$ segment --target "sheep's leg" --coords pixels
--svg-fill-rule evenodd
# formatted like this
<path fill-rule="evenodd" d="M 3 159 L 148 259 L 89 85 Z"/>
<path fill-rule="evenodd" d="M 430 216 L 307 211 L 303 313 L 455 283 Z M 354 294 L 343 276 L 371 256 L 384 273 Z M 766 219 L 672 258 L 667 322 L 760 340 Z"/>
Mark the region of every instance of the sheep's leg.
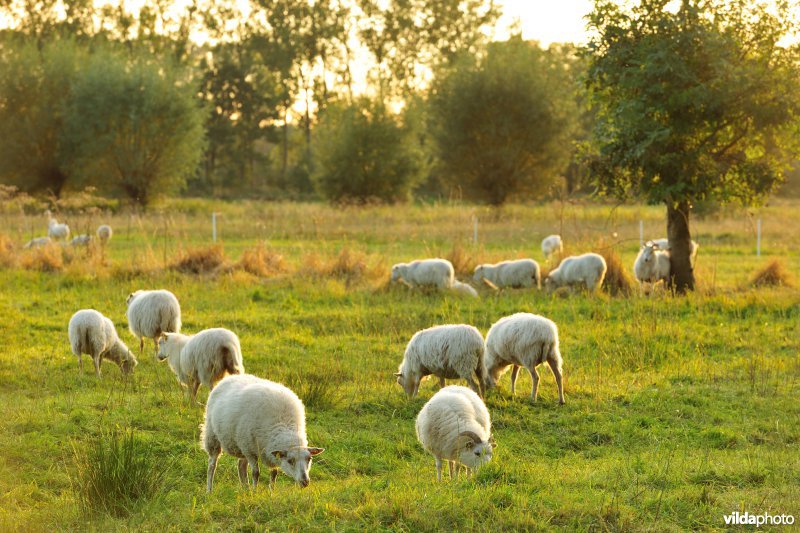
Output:
<path fill-rule="evenodd" d="M 483 396 L 482 391 L 478 383 L 474 380 L 472 376 L 468 376 L 466 379 L 467 382 L 469 387 L 480 396 L 482 397 Z"/>
<path fill-rule="evenodd" d="M 532 365 L 529 369 L 532 379 L 533 383 L 532 387 L 531 398 L 533 402 L 536 402 L 540 377 L 534 365 Z"/>
<path fill-rule="evenodd" d="M 248 462 L 246 458 L 240 458 L 238 461 L 238 474 L 240 482 L 243 487 L 247 487 L 248 483 L 247 470 Z"/>
<path fill-rule="evenodd" d="M 279 473 L 279 469 L 272 469 L 270 475 L 270 489 L 271 491 L 275 483 Z"/>
<path fill-rule="evenodd" d="M 82 375 L 83 372 L 83 365 L 82 356 L 80 353 L 78 356 L 79 366 L 79 370 Z"/>
<path fill-rule="evenodd" d="M 444 388 L 446 384 L 445 379 L 445 378 L 440 376 L 439 378 L 439 382 L 440 388 Z"/>
<path fill-rule="evenodd" d="M 562 405 L 565 403 L 563 391 L 563 374 L 562 369 L 558 366 L 558 362 L 552 359 L 548 359 L 548 363 L 551 369 L 556 381 L 558 389 L 559 400 L 559 404 Z"/>
<path fill-rule="evenodd" d="M 452 471 L 456 472 L 455 473 L 454 479 L 457 480 L 459 475 L 460 465 L 455 462 L 457 461 L 451 461 L 451 462 L 453 469 L 451 472 L 451 478 L 453 477 L 452 475 Z"/>
<path fill-rule="evenodd" d="M 448 461 L 448 463 L 450 478 L 453 479 L 454 477 L 455 464 L 454 461 Z"/>
<path fill-rule="evenodd" d="M 514 365 L 512 366 L 511 377 L 511 391 L 513 397 L 515 394 L 515 385 L 520 367 L 518 365 Z"/>
<path fill-rule="evenodd" d="M 192 401 L 194 404 L 201 405 L 197 400 L 197 393 L 200 385 L 199 381 L 193 381 L 191 384 L 191 397 Z"/>
<path fill-rule="evenodd" d="M 140 358 L 142 357 L 143 353 L 144 342 L 144 338 L 142 337 L 140 337 Z"/>
<path fill-rule="evenodd" d="M 207 492 L 211 493 L 212 490 L 213 480 L 217 464 L 217 461 L 220 454 L 220 450 L 216 450 L 209 453 L 208 467 L 207 476 Z"/>
<path fill-rule="evenodd" d="M 437 473 L 437 481 L 441 482 L 441 478 L 442 462 L 441 458 L 437 457 L 435 457 L 435 461 Z"/>
<path fill-rule="evenodd" d="M 101 374 L 100 367 L 102 358 L 98 356 L 99 357 L 93 357 L 93 361 L 96 373 L 97 378 L 101 378 Z"/>
<path fill-rule="evenodd" d="M 153 339 L 155 350 L 154 356 L 156 361 L 158 361 L 158 353 L 159 349 L 158 342 L 157 338 L 153 338 Z"/>
<path fill-rule="evenodd" d="M 258 461 L 257 457 L 252 459 L 248 459 L 251 468 L 253 480 L 253 489 L 256 490 L 260 472 L 259 471 Z"/>

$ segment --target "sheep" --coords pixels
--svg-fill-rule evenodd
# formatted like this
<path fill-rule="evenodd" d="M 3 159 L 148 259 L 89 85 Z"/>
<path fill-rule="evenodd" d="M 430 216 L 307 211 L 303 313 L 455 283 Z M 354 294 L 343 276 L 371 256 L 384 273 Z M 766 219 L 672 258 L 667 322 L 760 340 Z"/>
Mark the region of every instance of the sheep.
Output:
<path fill-rule="evenodd" d="M 452 291 L 460 294 L 477 298 L 479 297 L 478 293 L 475 288 L 466 283 L 461 282 L 455 279 L 451 288 Z"/>
<path fill-rule="evenodd" d="M 50 237 L 40 237 L 32 239 L 23 246 L 24 250 L 25 249 L 37 248 L 46 246 L 52 242 Z"/>
<path fill-rule="evenodd" d="M 634 264 L 634 273 L 637 280 L 644 286 L 645 282 L 654 284 L 663 280 L 666 284 L 670 276 L 671 267 L 670 262 L 670 255 L 669 251 L 661 250 L 659 246 L 652 241 L 648 241 L 642 248 L 636 258 Z"/>
<path fill-rule="evenodd" d="M 124 374 L 131 374 L 138 363 L 135 357 L 119 338 L 112 321 L 94 309 L 84 309 L 76 312 L 69 321 L 68 332 L 72 353 L 78 357 L 80 370 L 83 371 L 82 354 L 87 354 L 92 357 L 97 377 L 101 377 L 100 365 L 103 359 L 108 359 L 116 363 Z"/>
<path fill-rule="evenodd" d="M 485 264 L 479 265 L 474 269 L 473 281 L 477 283 L 485 280 L 489 282 L 497 288 L 512 287 L 516 288 L 521 287 L 529 288 L 534 286 L 540 288 L 540 268 L 538 263 L 531 259 L 519 259 L 521 260 L 505 261 L 495 264 Z"/>
<path fill-rule="evenodd" d="M 54 240 L 66 240 L 69 238 L 70 232 L 68 225 L 59 222 L 54 218 L 48 209 L 45 213 L 48 219 L 48 237 Z"/>
<path fill-rule="evenodd" d="M 463 324 L 436 326 L 419 331 L 413 335 L 406 348 L 403 359 L 396 374 L 398 384 L 403 387 L 409 400 L 416 396 L 422 378 L 429 375 L 437 376 L 443 388 L 445 384 L 445 379 L 465 379 L 471 389 L 482 395 L 481 385 L 486 377 L 483 365 L 484 339 L 480 332 L 473 326 Z"/>
<path fill-rule="evenodd" d="M 467 469 L 468 476 L 471 469 L 477 468 L 491 460 L 495 445 L 491 438 L 491 426 L 489 413 L 484 403 L 476 393 L 466 387 L 458 386 L 448 386 L 440 390 L 423 406 L 416 419 L 416 434 L 424 449 L 434 456 L 437 473 L 437 481 L 441 481 L 442 460 L 448 463 L 451 479 L 458 476 L 458 464 L 463 464 Z"/>
<path fill-rule="evenodd" d="M 143 350 L 145 337 L 153 339 L 156 352 L 158 351 L 158 339 L 162 333 L 180 332 L 181 324 L 181 315 L 179 302 L 173 293 L 166 290 L 139 290 L 130 294 L 127 299 L 127 317 L 131 333 L 140 340 L 140 355 Z"/>
<path fill-rule="evenodd" d="M 548 258 L 557 252 L 560 253 L 563 251 L 563 243 L 560 235 L 549 235 L 542 240 L 541 245 L 541 249 L 544 255 Z"/>
<path fill-rule="evenodd" d="M 70 242 L 70 246 L 85 246 L 89 245 L 92 239 L 92 235 L 82 234 L 73 238 Z"/>
<path fill-rule="evenodd" d="M 103 224 L 99 226 L 96 231 L 96 234 L 101 243 L 104 244 L 113 236 L 113 232 L 112 228 L 108 225 Z"/>
<path fill-rule="evenodd" d="M 585 284 L 587 290 L 592 291 L 601 286 L 607 270 L 607 266 L 603 257 L 594 253 L 588 253 L 581 255 L 568 257 L 562 261 L 558 267 L 551 271 L 545 280 L 545 287 L 549 290 L 561 286 L 577 284 Z"/>
<path fill-rule="evenodd" d="M 536 367 L 546 361 L 552 370 L 558 388 L 559 404 L 564 405 L 562 358 L 559 349 L 558 332 L 556 324 L 547 318 L 529 313 L 518 313 L 502 318 L 492 325 L 486 337 L 485 366 L 487 379 L 484 384 L 484 390 L 488 390 L 496 386 L 499 379 L 508 366 L 512 364 L 511 381 L 512 397 L 515 393 L 515 384 L 520 365 L 530 372 L 533 383 L 531 397 L 533 402 L 537 400 L 539 377 Z"/>
<path fill-rule="evenodd" d="M 443 259 L 426 259 L 422 260 L 416 260 L 409 263 L 400 263 L 393 265 L 391 272 L 391 282 L 402 282 L 412 287 L 433 287 L 439 289 L 450 289 L 454 284 L 454 269 L 450 261 Z"/>
<path fill-rule="evenodd" d="M 238 458 L 238 470 L 240 482 L 246 488 L 248 484 L 247 468 L 249 464 L 252 473 L 253 489 L 257 487 L 259 476 L 259 458 L 271 469 L 270 484 L 271 490 L 280 469 L 295 480 L 302 488 L 310 484 L 309 472 L 313 457 L 323 452 L 324 448 L 308 447 L 306 434 L 304 405 L 295 393 L 283 385 L 250 375 L 242 374 L 225 377 L 210 394 L 205 413 L 205 422 L 201 427 L 201 445 L 208 455 L 207 492 L 210 494 L 219 455 L 223 452 Z"/>
<path fill-rule="evenodd" d="M 671 246 L 669 242 L 668 238 L 662 238 L 651 241 L 655 245 L 660 249 L 666 251 L 671 251 Z M 699 245 L 699 244 L 692 239 L 690 247 L 690 261 L 692 265 L 694 265 Z"/>
<path fill-rule="evenodd" d="M 181 384 L 189 389 L 192 401 L 196 403 L 197 390 L 201 384 L 212 390 L 217 382 L 227 374 L 244 374 L 240 342 L 235 333 L 223 328 L 213 328 L 204 330 L 192 336 L 183 335 L 179 333 L 163 333 L 158 340 L 159 351 L 157 357 L 159 362 L 166 360 Z"/>

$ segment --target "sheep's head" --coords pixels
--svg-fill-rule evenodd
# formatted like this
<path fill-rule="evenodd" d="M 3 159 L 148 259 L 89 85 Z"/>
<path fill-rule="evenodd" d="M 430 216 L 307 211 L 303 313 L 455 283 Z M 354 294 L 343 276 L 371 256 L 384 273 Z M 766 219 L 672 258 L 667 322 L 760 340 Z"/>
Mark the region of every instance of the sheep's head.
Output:
<path fill-rule="evenodd" d="M 401 275 L 401 269 L 402 265 L 400 264 L 395 264 L 397 265 L 393 265 L 391 272 L 391 282 L 396 282 L 400 280 L 402 276 Z"/>
<path fill-rule="evenodd" d="M 312 462 L 312 457 L 324 452 L 324 448 L 296 446 L 286 450 L 272 451 L 272 463 L 276 463 L 283 472 L 292 478 L 302 487 L 307 487 L 310 482 L 309 472 Z"/>
<path fill-rule="evenodd" d="M 162 333 L 159 337 L 157 341 L 158 347 L 157 359 L 160 363 L 165 360 L 169 357 L 167 346 L 169 339 L 169 333 Z"/>
<path fill-rule="evenodd" d="M 473 281 L 477 283 L 481 281 L 484 277 L 484 265 L 479 265 L 475 267 L 475 268 L 473 276 Z"/>
<path fill-rule="evenodd" d="M 544 280 L 544 287 L 548 292 L 551 291 L 557 287 L 557 285 L 555 279 L 552 271 Z"/>
<path fill-rule="evenodd" d="M 396 383 L 403 388 L 409 400 L 417 394 L 417 392 L 419 385 L 420 379 L 412 373 L 407 371 L 403 372 L 401 367 L 400 371 L 394 374 L 396 378 Z"/>
<path fill-rule="evenodd" d="M 127 349 L 125 355 L 120 365 L 121 369 L 124 374 L 132 374 L 135 368 L 138 364 L 138 362 L 134 355 Z"/>
<path fill-rule="evenodd" d="M 126 305 L 128 305 L 128 307 L 131 303 L 141 291 L 137 291 L 130 293 L 126 299 Z"/>
<path fill-rule="evenodd" d="M 463 431 L 458 436 L 458 450 L 459 462 L 470 468 L 476 468 L 491 461 L 493 450 L 497 445 L 490 439 L 485 441 L 472 431 Z"/>
<path fill-rule="evenodd" d="M 653 241 L 648 241 L 643 247 L 640 253 L 641 259 L 643 262 L 648 264 L 652 262 L 654 257 L 654 252 L 658 249 L 658 245 L 652 242 Z"/>

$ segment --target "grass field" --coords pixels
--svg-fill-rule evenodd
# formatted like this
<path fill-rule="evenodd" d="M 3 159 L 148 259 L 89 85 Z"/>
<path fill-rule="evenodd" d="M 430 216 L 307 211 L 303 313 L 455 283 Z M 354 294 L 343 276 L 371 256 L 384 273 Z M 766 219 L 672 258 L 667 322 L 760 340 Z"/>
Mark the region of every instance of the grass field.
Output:
<path fill-rule="evenodd" d="M 800 272 L 800 204 L 787 202 L 763 209 L 762 258 L 755 258 L 754 218 L 733 210 L 695 223 L 693 236 L 701 245 L 698 265 L 699 290 L 686 298 L 568 294 L 549 295 L 538 291 L 483 292 L 478 300 L 447 294 L 414 293 L 386 284 L 391 263 L 429 255 L 450 255 L 465 270 L 480 261 L 527 256 L 543 261 L 537 244 L 546 233 L 562 232 L 571 252 L 612 247 L 629 269 L 638 248 L 640 219 L 649 238 L 663 237 L 663 211 L 655 207 L 567 205 L 513 206 L 500 213 L 459 205 L 335 209 L 315 204 L 215 204 L 185 200 L 168 203 L 163 212 L 143 216 L 66 216 L 75 234 L 109 220 L 116 230 L 103 261 L 96 253 L 68 253 L 55 272 L 41 272 L 32 253 L 6 248 L 0 280 L 0 519 L 0 530 L 144 529 L 293 530 L 699 530 L 724 528 L 723 516 L 734 511 L 800 515 L 800 292 L 793 287 L 749 288 L 748 279 L 769 259 L 779 258 L 794 277 Z M 125 343 L 139 351 L 125 320 L 125 296 L 138 288 L 169 288 L 180 298 L 185 332 L 223 325 L 240 335 L 247 372 L 289 384 L 306 403 L 310 444 L 327 448 L 311 468 L 311 486 L 301 490 L 282 474 L 272 494 L 264 485 L 254 492 L 239 488 L 235 459 L 222 455 L 212 496 L 205 493 L 206 456 L 197 443 L 203 409 L 190 405 L 167 367 L 156 363 L 149 344 L 132 379 L 125 381 L 114 363 L 105 362 L 100 382 L 87 365 L 82 375 L 69 349 L 66 326 L 73 311 L 92 306 L 113 319 Z M 530 377 L 522 372 L 516 398 L 510 397 L 508 376 L 487 398 L 497 447 L 493 461 L 472 479 L 436 483 L 433 459 L 423 451 L 414 434 L 414 417 L 438 387 L 431 381 L 422 384 L 418 398 L 408 402 L 392 378 L 409 337 L 419 329 L 441 323 L 468 322 L 485 332 L 500 317 L 519 311 L 541 313 L 559 324 L 566 379 L 566 406 L 558 407 L 553 375 L 543 368 L 539 403 L 529 403 Z M 116 514 L 86 511 L 79 495 L 82 454 L 114 428 L 132 428 L 148 456 L 159 463 L 165 481 L 157 493 Z M 170 268 L 186 250 L 210 243 L 210 211 L 219 211 L 220 266 L 196 276 Z M 17 246 L 47 229 L 42 217 L 24 216 L 6 207 L 1 217 L 7 241 Z M 275 272 L 258 276 L 236 266 L 242 255 L 261 241 Z M 479 245 L 471 244 L 473 214 L 479 218 Z"/>

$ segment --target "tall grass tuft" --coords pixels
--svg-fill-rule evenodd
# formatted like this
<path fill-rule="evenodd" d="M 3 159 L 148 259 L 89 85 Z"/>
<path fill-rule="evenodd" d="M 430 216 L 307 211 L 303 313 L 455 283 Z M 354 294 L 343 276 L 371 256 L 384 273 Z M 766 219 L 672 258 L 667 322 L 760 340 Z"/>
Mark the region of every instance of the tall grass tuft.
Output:
<path fill-rule="evenodd" d="M 443 257 L 452 263 L 456 276 L 471 276 L 478 262 L 475 257 L 471 256 L 459 242 L 456 242 L 450 251 Z"/>
<path fill-rule="evenodd" d="M 24 254 L 19 262 L 23 268 L 29 270 L 36 270 L 42 272 L 59 272 L 63 270 L 64 266 L 64 254 L 62 246 L 52 243 L 41 247 L 35 248 Z"/>
<path fill-rule="evenodd" d="M 603 286 L 608 293 L 615 296 L 626 296 L 631 294 L 635 285 L 633 278 L 622 262 L 619 256 L 613 248 L 607 248 L 600 252 L 606 262 L 607 270 Z"/>
<path fill-rule="evenodd" d="M 292 374 L 288 377 L 287 382 L 288 386 L 300 397 L 306 407 L 312 409 L 323 410 L 335 407 L 339 402 L 341 398 L 339 390 L 339 386 L 344 380 L 344 375 L 341 371 L 335 370 L 317 373 Z"/>
<path fill-rule="evenodd" d="M 119 517 L 128 515 L 137 503 L 151 499 L 159 493 L 163 486 L 170 464 L 165 464 L 165 456 L 151 444 L 143 442 L 131 428 L 117 429 L 105 432 L 85 442 L 82 450 L 74 446 L 74 455 L 76 474 L 73 489 L 76 493 L 81 509 L 88 514 L 100 512 Z"/>
<path fill-rule="evenodd" d="M 0 267 L 7 268 L 14 267 L 18 261 L 14 250 L 15 247 L 13 242 L 6 234 L 0 234 Z"/>
<path fill-rule="evenodd" d="M 776 259 L 773 259 L 755 273 L 750 282 L 751 287 L 794 287 L 794 282 L 791 275 L 782 262 Z"/>
<path fill-rule="evenodd" d="M 172 265 L 174 269 L 184 273 L 199 274 L 213 273 L 225 265 L 227 259 L 222 245 L 212 245 L 193 248 L 182 251 L 178 258 Z"/>
<path fill-rule="evenodd" d="M 237 266 L 241 269 L 256 276 L 267 277 L 287 271 L 286 263 L 282 255 L 271 249 L 262 242 L 254 247 L 244 250 L 241 258 Z"/>

